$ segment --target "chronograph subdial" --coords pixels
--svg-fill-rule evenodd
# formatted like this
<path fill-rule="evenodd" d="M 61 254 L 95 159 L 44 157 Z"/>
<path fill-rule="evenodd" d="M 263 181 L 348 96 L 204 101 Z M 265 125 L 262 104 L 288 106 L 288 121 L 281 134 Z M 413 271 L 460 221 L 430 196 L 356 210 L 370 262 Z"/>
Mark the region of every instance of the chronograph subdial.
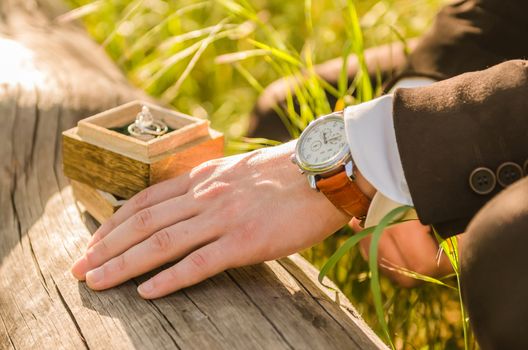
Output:
<path fill-rule="evenodd" d="M 318 142 L 317 140 L 313 142 L 310 147 L 311 149 L 311 151 L 316 152 L 320 150 L 320 149 L 323 145 L 323 143 L 319 141 Z"/>

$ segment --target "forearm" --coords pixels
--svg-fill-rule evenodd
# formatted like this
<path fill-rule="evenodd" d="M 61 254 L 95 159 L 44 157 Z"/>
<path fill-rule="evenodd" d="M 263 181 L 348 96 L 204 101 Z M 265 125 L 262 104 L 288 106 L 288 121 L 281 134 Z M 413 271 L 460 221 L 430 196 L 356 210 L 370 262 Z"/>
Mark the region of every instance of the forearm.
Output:
<path fill-rule="evenodd" d="M 439 233 L 445 237 L 463 232 L 472 216 L 488 201 L 508 184 L 498 182 L 500 165 L 511 161 L 522 167 L 528 156 L 526 147 L 528 106 L 526 98 L 528 94 L 528 61 L 510 61 L 479 72 L 469 73 L 425 87 L 414 89 L 398 89 L 394 95 L 394 125 L 399 152 L 407 183 L 421 222 L 435 225 Z M 478 191 L 479 181 L 473 178 L 474 170 L 483 167 L 488 168 L 491 174 L 489 191 Z"/>

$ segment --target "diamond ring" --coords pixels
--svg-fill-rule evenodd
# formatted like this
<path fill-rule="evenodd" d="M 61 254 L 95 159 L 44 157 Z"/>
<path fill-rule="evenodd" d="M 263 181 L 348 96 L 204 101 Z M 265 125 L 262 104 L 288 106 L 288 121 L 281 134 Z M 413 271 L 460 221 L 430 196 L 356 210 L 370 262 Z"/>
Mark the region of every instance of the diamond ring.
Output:
<path fill-rule="evenodd" d="M 128 126 L 128 130 L 129 134 L 138 138 L 143 138 L 148 135 L 153 136 L 160 136 L 164 134 L 168 131 L 167 125 L 161 121 L 155 121 L 152 114 L 147 106 L 143 106 L 141 112 L 138 113 L 134 122 Z"/>

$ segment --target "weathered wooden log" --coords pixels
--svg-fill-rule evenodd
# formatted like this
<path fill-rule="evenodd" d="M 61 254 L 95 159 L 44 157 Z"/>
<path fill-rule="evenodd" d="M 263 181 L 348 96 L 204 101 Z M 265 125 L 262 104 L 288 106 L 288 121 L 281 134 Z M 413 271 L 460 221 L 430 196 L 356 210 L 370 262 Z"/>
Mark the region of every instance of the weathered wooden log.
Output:
<path fill-rule="evenodd" d="M 75 205 L 69 185 L 62 173 L 60 148 L 61 132 L 75 125 L 79 119 L 130 100 L 145 97 L 129 84 L 96 44 L 75 24 L 58 23 L 53 19 L 65 10 L 54 0 L 1 0 L 0 5 L 0 215 L 0 349 L 116 349 L 213 348 L 240 349 L 266 348 L 273 349 L 306 348 L 373 349 L 385 347 L 359 317 L 343 295 L 337 304 L 316 281 L 316 270 L 298 256 L 226 272 L 193 287 L 154 301 L 141 300 L 136 293 L 137 281 L 133 280 L 105 292 L 93 292 L 70 275 L 69 269 L 73 261 L 80 256 L 94 228 L 93 220 L 83 217 Z"/>

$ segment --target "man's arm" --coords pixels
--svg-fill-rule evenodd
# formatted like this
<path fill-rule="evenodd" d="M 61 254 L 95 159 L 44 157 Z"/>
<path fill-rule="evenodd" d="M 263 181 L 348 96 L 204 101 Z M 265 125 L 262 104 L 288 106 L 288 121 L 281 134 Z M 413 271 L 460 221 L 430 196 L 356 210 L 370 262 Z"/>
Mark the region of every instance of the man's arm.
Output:
<path fill-rule="evenodd" d="M 108 289 L 169 262 L 178 261 L 141 285 L 138 290 L 141 296 L 148 299 L 157 298 L 199 282 L 229 268 L 253 264 L 286 256 L 315 244 L 334 232 L 351 219 L 333 205 L 323 194 L 310 188 L 306 178 L 290 160 L 295 144 L 291 142 L 283 145 L 210 161 L 195 168 L 188 174 L 154 185 L 133 197 L 95 232 L 85 254 L 73 265 L 72 272 L 79 280 L 85 280 L 90 288 L 97 290 Z M 360 189 L 367 191 L 368 184 L 357 173 Z"/>
<path fill-rule="evenodd" d="M 425 87 L 413 89 L 399 89 L 395 91 L 393 109 L 396 138 L 406 180 L 421 222 L 434 225 L 442 236 L 446 237 L 463 232 L 469 221 L 481 207 L 509 183 L 525 175 L 526 168 L 519 173 L 516 166 L 503 167 L 511 162 L 522 168 L 528 159 L 528 61 L 510 61 L 479 72 L 469 73 Z M 477 172 L 483 168 L 491 172 Z M 486 186 L 491 186 L 488 192 Z"/>
<path fill-rule="evenodd" d="M 359 117 L 363 122 L 354 124 L 349 130 L 353 139 L 361 138 L 362 125 L 381 116 L 368 113 L 390 115 L 396 130 L 397 142 L 405 176 L 401 176 L 373 163 L 363 169 L 365 176 L 382 192 L 387 188 L 397 192 L 398 186 L 402 181 L 410 188 L 413 202 L 423 223 L 432 224 L 445 237 L 464 232 L 468 222 L 481 207 L 509 183 L 528 175 L 528 105 L 525 98 L 528 94 L 526 61 L 511 61 L 488 70 L 464 75 L 427 87 L 398 90 L 395 94 L 372 102 L 374 107 L 367 110 L 368 114 Z M 398 272 L 394 267 L 400 267 L 426 275 L 438 277 L 451 272 L 448 261 L 443 257 L 437 262 L 438 245 L 429 227 L 416 222 L 410 222 L 392 227 L 384 232 L 379 247 L 379 260 L 382 270 L 392 279 L 403 286 L 414 286 L 418 282 Z M 488 168 L 493 178 L 485 191 L 479 190 L 478 172 L 473 171 L 479 168 Z M 378 149 L 390 159 L 393 149 L 371 146 L 381 137 L 374 137 L 362 147 L 358 147 L 353 151 Z M 374 215 L 370 210 L 366 226 L 376 224 L 376 218 L 384 215 L 382 207 Z M 391 102 L 394 112 L 377 106 Z M 365 256 L 369 243 L 365 239 L 361 244 Z M 354 219 L 350 225 L 357 231 L 362 230 Z M 385 181 L 378 181 L 370 175 L 382 176 Z M 404 198 L 408 191 L 401 191 L 400 197 Z M 380 154 L 373 154 L 374 158 L 380 158 Z M 382 186 L 391 182 L 395 186 Z M 461 235 L 459 245 L 464 241 Z"/>

